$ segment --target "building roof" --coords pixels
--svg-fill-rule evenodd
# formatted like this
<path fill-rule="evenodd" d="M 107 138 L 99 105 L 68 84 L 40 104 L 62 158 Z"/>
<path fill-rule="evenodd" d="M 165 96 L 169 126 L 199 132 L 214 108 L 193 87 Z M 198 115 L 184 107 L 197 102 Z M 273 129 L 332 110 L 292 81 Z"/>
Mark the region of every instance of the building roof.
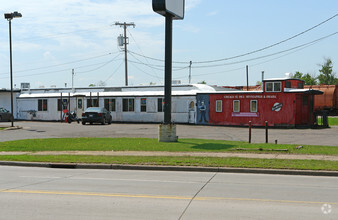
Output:
<path fill-rule="evenodd" d="M 12 91 L 10 89 L 2 88 L 0 88 L 0 94 L 1 92 L 5 93 L 9 93 Z M 16 92 L 16 93 L 21 91 L 21 90 L 16 88 L 12 90 L 14 91 L 12 92 Z"/>
<path fill-rule="evenodd" d="M 24 91 L 19 95 L 19 98 L 41 98 L 62 97 L 60 96 L 66 97 L 71 96 L 71 97 L 75 96 L 98 97 L 96 96 L 105 97 L 124 97 L 157 96 L 164 96 L 164 86 L 139 86 L 137 87 L 113 87 L 97 88 L 93 89 L 89 88 L 76 89 L 73 93 L 70 89 L 66 90 L 57 91 L 54 87 L 54 89 L 40 89 L 36 90 Z M 189 85 L 173 85 L 172 90 L 172 96 L 191 96 L 195 95 L 199 92 L 214 92 L 217 90 L 212 86 L 201 84 L 193 84 Z"/>
<path fill-rule="evenodd" d="M 300 79 L 295 78 L 291 78 L 285 77 L 283 78 L 275 78 L 263 79 L 263 81 L 283 81 L 290 80 L 294 80 L 305 81 Z"/>

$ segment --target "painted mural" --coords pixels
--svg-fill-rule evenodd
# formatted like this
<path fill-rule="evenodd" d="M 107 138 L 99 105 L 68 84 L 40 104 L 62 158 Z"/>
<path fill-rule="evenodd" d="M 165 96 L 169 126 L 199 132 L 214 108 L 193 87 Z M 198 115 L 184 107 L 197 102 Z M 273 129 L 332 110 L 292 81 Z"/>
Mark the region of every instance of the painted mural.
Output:
<path fill-rule="evenodd" d="M 196 102 L 197 108 L 197 113 L 196 124 L 209 124 L 209 95 L 198 95 L 197 98 L 197 104 Z"/>

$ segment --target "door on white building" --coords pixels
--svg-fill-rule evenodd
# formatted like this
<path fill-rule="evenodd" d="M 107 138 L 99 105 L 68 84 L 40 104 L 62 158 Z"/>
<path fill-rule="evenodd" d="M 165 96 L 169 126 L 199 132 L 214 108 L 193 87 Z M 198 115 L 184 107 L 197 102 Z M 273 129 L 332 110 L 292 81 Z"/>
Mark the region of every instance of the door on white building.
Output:
<path fill-rule="evenodd" d="M 84 110 L 84 97 L 77 97 L 76 106 L 76 113 L 78 118 L 81 118 L 82 116 L 82 114 Z"/>
<path fill-rule="evenodd" d="M 189 113 L 188 118 L 189 116 L 188 123 L 193 124 L 195 123 L 195 102 L 193 101 L 192 100 L 189 104 Z"/>

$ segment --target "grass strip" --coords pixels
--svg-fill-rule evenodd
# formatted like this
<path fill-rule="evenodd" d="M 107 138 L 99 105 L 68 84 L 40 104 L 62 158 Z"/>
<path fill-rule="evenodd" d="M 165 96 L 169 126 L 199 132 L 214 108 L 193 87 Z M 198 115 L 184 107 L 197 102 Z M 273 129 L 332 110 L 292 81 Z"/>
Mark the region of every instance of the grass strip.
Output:
<path fill-rule="evenodd" d="M 136 165 L 183 166 L 219 167 L 253 168 L 276 169 L 287 169 L 310 170 L 319 170 L 338 171 L 338 161 L 299 160 L 271 159 L 239 158 L 235 157 L 229 158 L 203 157 L 163 157 L 147 156 L 143 157 L 139 156 L 93 156 L 71 155 L 27 155 L 17 155 L 15 156 L 0 156 L 0 160 L 5 161 L 45 162 L 60 163 L 84 163 L 107 164 L 119 164 Z"/>
<path fill-rule="evenodd" d="M 338 124 L 338 117 L 328 117 L 328 122 L 329 126 L 337 126 Z M 321 117 L 318 117 L 318 124 L 322 124 L 322 120 Z"/>
<path fill-rule="evenodd" d="M 156 139 L 144 138 L 53 138 L 49 139 L 29 139 L 4 142 L 0 142 L 0 151 L 27 151 L 31 152 L 42 151 L 158 151 L 181 152 L 226 152 L 228 151 L 243 152 L 235 149 L 237 148 L 246 149 L 245 152 L 262 153 L 280 153 L 322 155 L 338 155 L 338 146 L 319 146 L 303 145 L 301 149 L 296 149 L 297 145 L 287 144 L 250 144 L 246 142 L 217 140 L 193 139 L 181 139 L 177 142 L 172 143 L 160 142 Z M 283 152 L 278 151 L 278 149 L 287 149 L 287 151 Z"/>

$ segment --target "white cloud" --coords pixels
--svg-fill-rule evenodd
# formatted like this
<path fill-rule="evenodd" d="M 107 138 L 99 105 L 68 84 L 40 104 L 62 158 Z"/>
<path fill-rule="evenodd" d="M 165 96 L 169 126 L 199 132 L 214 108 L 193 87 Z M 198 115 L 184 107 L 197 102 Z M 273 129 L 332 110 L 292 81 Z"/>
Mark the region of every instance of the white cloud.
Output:
<path fill-rule="evenodd" d="M 185 3 L 185 9 L 188 10 L 189 10 L 199 5 L 202 1 L 203 0 L 186 0 Z"/>
<path fill-rule="evenodd" d="M 214 16 L 220 13 L 218 12 L 220 11 L 215 10 L 217 11 L 212 11 L 207 14 L 207 16 Z"/>
<path fill-rule="evenodd" d="M 200 28 L 193 25 L 179 24 L 181 25 L 177 25 L 177 27 L 187 32 L 195 33 L 199 33 L 200 32 Z"/>

